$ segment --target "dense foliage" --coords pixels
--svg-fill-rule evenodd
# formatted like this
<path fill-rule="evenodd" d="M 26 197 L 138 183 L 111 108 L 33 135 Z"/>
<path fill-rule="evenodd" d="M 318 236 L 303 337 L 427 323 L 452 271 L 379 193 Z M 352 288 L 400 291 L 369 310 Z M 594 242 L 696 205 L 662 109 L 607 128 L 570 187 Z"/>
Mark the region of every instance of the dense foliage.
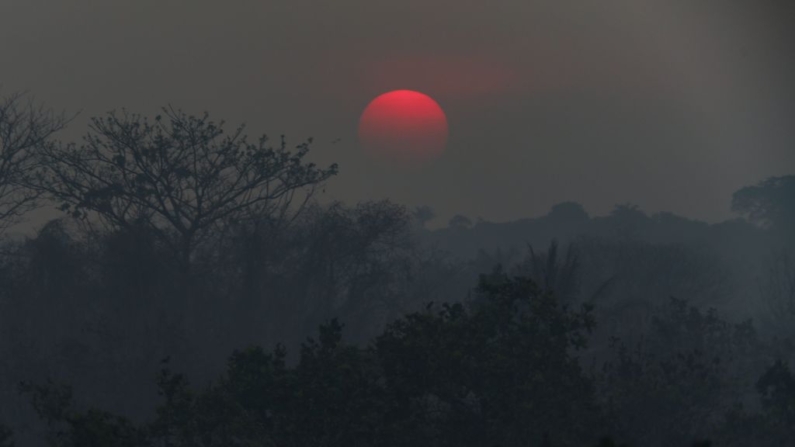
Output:
<path fill-rule="evenodd" d="M 447 304 L 406 315 L 391 324 L 365 349 L 342 342 L 342 326 L 335 319 L 320 327 L 319 336 L 302 344 L 298 364 L 291 368 L 286 365 L 286 350 L 280 346 L 270 353 L 258 347 L 235 352 L 228 361 L 226 374 L 204 389 L 191 389 L 185 376 L 163 368 L 157 382 L 162 399 L 153 422 L 136 427 L 124 419 L 96 410 L 79 411 L 72 408 L 69 388 L 50 386 L 28 387 L 39 415 L 48 422 L 55 446 L 124 445 L 223 446 L 229 445 L 354 446 L 359 445 L 518 446 L 533 445 L 547 436 L 556 440 L 556 445 L 579 445 L 596 440 L 603 429 L 592 385 L 571 352 L 585 347 L 586 336 L 593 324 L 588 307 L 574 312 L 558 304 L 554 297 L 525 278 L 510 278 L 499 271 L 482 281 L 478 289 L 479 300 L 470 305 Z"/>

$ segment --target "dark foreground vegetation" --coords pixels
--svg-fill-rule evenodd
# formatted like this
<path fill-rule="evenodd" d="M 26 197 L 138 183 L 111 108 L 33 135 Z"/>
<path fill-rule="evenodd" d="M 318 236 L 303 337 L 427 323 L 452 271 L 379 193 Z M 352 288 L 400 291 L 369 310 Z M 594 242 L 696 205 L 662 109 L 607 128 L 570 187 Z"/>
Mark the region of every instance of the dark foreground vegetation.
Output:
<path fill-rule="evenodd" d="M 425 230 L 431 209 L 410 210 L 388 201 L 349 204 L 316 202 L 316 194 L 337 172 L 336 166 L 320 168 L 307 161 L 311 141 L 290 148 L 284 140 L 248 142 L 242 128 L 227 134 L 222 125 L 169 108 L 152 120 L 122 112 L 94 120 L 82 145 L 62 144 L 51 137 L 69 121 L 13 96 L 0 103 L 0 223 L 5 230 L 39 205 L 54 204 L 64 213 L 32 234 L 3 240 L 0 261 L 0 421 L 0 445 L 104 446 L 460 446 L 543 447 L 782 446 L 795 444 L 795 377 L 791 371 L 795 314 L 795 264 L 792 260 L 795 222 L 795 177 L 777 177 L 737 191 L 731 204 L 745 218 L 710 226 L 669 214 L 648 216 L 632 205 L 619 205 L 609 217 L 592 218 L 576 203 L 557 204 L 545 217 L 510 224 L 474 223 L 459 215 L 443 230 Z"/>

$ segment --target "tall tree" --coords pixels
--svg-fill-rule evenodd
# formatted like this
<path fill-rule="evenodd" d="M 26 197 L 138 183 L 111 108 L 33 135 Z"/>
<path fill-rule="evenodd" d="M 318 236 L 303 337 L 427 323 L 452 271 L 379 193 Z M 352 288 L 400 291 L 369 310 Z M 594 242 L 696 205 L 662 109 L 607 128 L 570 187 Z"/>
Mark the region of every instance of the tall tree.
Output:
<path fill-rule="evenodd" d="M 52 134 L 64 128 L 69 119 L 62 113 L 57 114 L 41 105 L 37 105 L 33 98 L 24 93 L 13 93 L 6 96 L 0 96 L 0 234 L 20 221 L 24 213 L 36 207 L 39 194 L 36 190 L 27 187 L 36 166 L 35 149 L 47 141 Z"/>
<path fill-rule="evenodd" d="M 317 187 L 337 172 L 336 164 L 323 169 L 305 161 L 311 139 L 289 150 L 283 137 L 278 145 L 272 147 L 265 135 L 255 143 L 249 142 L 242 126 L 227 134 L 223 122 L 215 123 L 205 114 L 199 118 L 171 108 L 163 108 L 164 113 L 151 120 L 136 114 L 111 112 L 105 117 L 93 118 L 83 144 L 53 145 L 43 152 L 39 187 L 61 203 L 61 209 L 83 220 L 93 213 L 109 228 L 147 227 L 171 248 L 183 265 L 188 266 L 195 248 L 215 232 L 222 231 L 226 223 L 255 216 L 282 222 L 291 220 L 310 198 Z"/>

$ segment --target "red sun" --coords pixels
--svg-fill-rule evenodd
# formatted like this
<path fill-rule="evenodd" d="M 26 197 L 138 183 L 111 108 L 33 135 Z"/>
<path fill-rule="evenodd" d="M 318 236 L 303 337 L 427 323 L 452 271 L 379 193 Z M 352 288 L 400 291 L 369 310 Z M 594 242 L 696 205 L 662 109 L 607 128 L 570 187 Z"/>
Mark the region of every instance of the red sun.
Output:
<path fill-rule="evenodd" d="M 379 158 L 398 163 L 417 165 L 437 159 L 444 151 L 448 136 L 448 126 L 446 117 L 439 104 L 427 95 L 412 90 L 395 90 L 381 95 L 372 100 L 365 109 L 360 119 L 358 131 L 359 139 L 365 151 Z"/>

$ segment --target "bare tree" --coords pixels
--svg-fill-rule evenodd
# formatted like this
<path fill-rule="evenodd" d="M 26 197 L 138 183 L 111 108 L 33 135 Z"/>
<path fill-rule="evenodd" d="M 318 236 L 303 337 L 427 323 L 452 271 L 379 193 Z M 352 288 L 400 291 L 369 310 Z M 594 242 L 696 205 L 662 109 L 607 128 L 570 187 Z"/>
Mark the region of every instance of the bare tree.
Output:
<path fill-rule="evenodd" d="M 36 169 L 37 159 L 35 155 L 36 149 L 46 143 L 50 136 L 63 128 L 69 121 L 63 113 L 57 114 L 41 105 L 37 105 L 32 97 L 24 93 L 14 93 L 0 98 L 0 234 L 21 221 L 24 214 L 37 207 L 40 194 L 38 190 L 28 187 Z"/>
<path fill-rule="evenodd" d="M 172 108 L 163 108 L 164 115 L 151 120 L 136 114 L 110 112 L 106 117 L 92 119 L 82 145 L 60 145 L 49 147 L 43 154 L 39 187 L 61 203 L 61 209 L 84 221 L 92 213 L 108 228 L 123 229 L 147 228 L 171 248 L 185 267 L 190 265 L 192 254 L 197 246 L 226 223 L 255 215 L 280 221 L 293 219 L 318 186 L 337 172 L 336 164 L 323 170 L 303 160 L 309 149 L 310 140 L 295 147 L 296 151 L 288 150 L 283 137 L 277 147 L 271 147 L 265 135 L 255 144 L 248 142 L 242 125 L 229 135 L 224 132 L 223 124 L 210 121 L 207 114 L 197 117 Z"/>

